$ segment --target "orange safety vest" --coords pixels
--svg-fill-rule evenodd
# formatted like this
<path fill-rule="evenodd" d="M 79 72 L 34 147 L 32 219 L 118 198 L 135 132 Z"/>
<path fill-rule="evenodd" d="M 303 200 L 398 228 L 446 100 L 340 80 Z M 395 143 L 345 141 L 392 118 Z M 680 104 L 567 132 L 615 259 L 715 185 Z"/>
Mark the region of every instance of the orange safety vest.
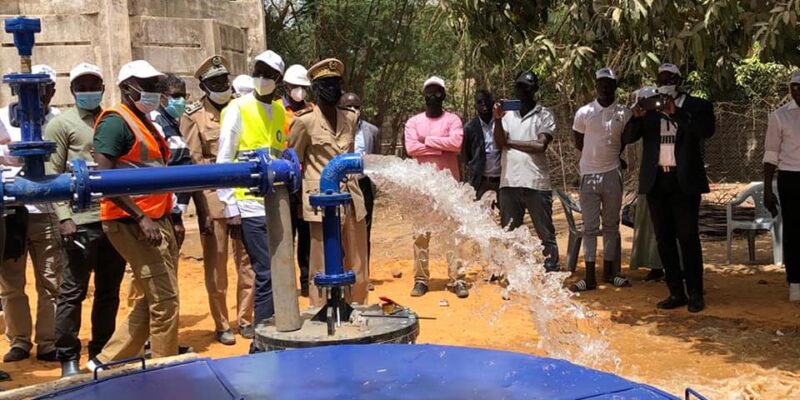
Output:
<path fill-rule="evenodd" d="M 134 135 L 135 141 L 128 153 L 118 158 L 116 168 L 165 167 L 170 156 L 168 145 L 163 138 L 155 129 L 150 121 L 144 122 L 123 103 L 103 111 L 96 119 L 95 132 L 98 123 L 107 115 L 113 113 L 120 116 Z M 172 193 L 155 194 L 132 196 L 131 197 L 140 209 L 150 218 L 154 220 L 159 219 L 171 212 L 172 208 Z M 130 217 L 130 215 L 107 198 L 101 198 L 100 203 L 100 217 L 102 221 L 107 221 Z"/>

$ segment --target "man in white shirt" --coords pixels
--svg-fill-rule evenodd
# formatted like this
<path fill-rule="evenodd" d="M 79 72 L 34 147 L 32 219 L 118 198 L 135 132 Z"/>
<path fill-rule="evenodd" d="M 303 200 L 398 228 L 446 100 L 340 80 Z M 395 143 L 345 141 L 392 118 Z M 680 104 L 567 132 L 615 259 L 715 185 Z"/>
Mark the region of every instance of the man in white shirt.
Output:
<path fill-rule="evenodd" d="M 539 88 L 537 75 L 531 71 L 521 71 L 517 76 L 515 83 L 515 91 L 520 103 L 520 109 L 516 111 L 504 112 L 501 107 L 502 102 L 497 102 L 494 107 L 494 140 L 496 148 L 502 149 L 499 203 L 502 225 L 512 230 L 522 226 L 525 210 L 530 214 L 536 232 L 543 245 L 544 265 L 547 272 L 559 271 L 559 257 L 555 231 L 552 221 L 552 193 L 550 184 L 549 165 L 546 154 L 547 148 L 552 139 L 555 128 L 555 119 L 551 110 L 538 104 L 533 97 Z"/>
<path fill-rule="evenodd" d="M 784 260 L 789 286 L 789 297 L 791 302 L 800 302 L 800 70 L 796 70 L 792 73 L 789 87 L 792 100 L 770 114 L 765 140 L 764 171 L 764 203 L 773 215 L 778 215 L 778 199 L 773 191 L 772 183 L 776 170 L 778 191 L 783 222 L 783 241 Z"/>
<path fill-rule="evenodd" d="M 279 97 L 275 96 L 275 90 L 282 79 L 285 64 L 279 55 L 271 51 L 266 51 L 258 55 L 251 74 L 255 89 L 253 93 L 247 94 L 232 101 L 222 112 L 217 163 L 225 163 L 236 162 L 241 154 L 258 149 L 267 149 L 272 157 L 277 157 L 285 148 L 285 110 Z M 270 259 L 266 226 L 266 217 L 263 197 L 257 197 L 247 194 L 247 189 L 218 189 L 217 195 L 225 207 L 224 213 L 231 236 L 235 239 L 241 239 L 249 256 L 255 275 L 254 326 L 274 315 L 274 303 L 272 297 Z M 251 352 L 255 352 L 255 346 L 251 346 Z"/>
<path fill-rule="evenodd" d="M 584 227 L 583 238 L 586 267 L 585 279 L 577 282 L 569 288 L 576 292 L 596 289 L 595 269 L 597 241 L 602 215 L 603 257 L 603 280 L 618 287 L 629 286 L 629 281 L 619 275 L 620 271 L 615 271 L 615 261 L 619 258 L 620 240 L 619 226 L 622 197 L 622 183 L 620 155 L 622 147 L 621 135 L 631 115 L 631 110 L 617 103 L 615 97 L 617 82 L 614 72 L 608 68 L 602 68 L 596 72 L 596 99 L 578 110 L 574 119 L 573 130 L 576 147 L 581 151 L 580 166 L 581 177 L 580 192 L 580 201 Z"/>
<path fill-rule="evenodd" d="M 26 204 L 28 216 L 26 226 L 8 226 L 9 229 L 26 229 L 27 244 L 22 256 L 15 259 L 3 260 L 0 269 L 0 293 L 7 326 L 6 334 L 10 341 L 10 348 L 4 357 L 4 362 L 12 362 L 27 359 L 32 348 L 32 323 L 29 302 L 24 290 L 26 279 L 25 275 L 26 258 L 24 254 L 28 253 L 32 260 L 37 293 L 36 331 L 37 359 L 43 361 L 57 361 L 55 343 L 55 313 L 61 274 L 66 258 L 58 229 L 59 223 L 51 204 Z M 32 67 L 32 73 L 48 74 L 53 83 L 47 85 L 41 99 L 43 106 L 46 111 L 45 124 L 59 114 L 58 110 L 49 106 L 55 92 L 56 72 L 50 67 L 43 64 Z M 8 133 L 12 143 L 21 141 L 21 131 L 17 124 L 12 124 L 13 117 L 9 114 L 10 106 L 0 109 L 0 128 Z M 22 160 L 11 155 L 7 146 L 3 145 L 0 149 L 0 164 L 11 169 L 5 176 L 18 175 L 22 168 Z M 21 206 L 18 212 L 24 212 Z"/>

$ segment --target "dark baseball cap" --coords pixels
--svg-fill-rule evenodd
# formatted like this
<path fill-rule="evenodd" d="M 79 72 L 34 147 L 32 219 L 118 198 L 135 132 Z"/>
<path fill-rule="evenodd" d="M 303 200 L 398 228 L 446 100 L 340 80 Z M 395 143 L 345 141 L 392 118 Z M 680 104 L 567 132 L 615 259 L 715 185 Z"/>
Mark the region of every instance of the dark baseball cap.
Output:
<path fill-rule="evenodd" d="M 535 72 L 529 71 L 520 71 L 517 76 L 515 83 L 519 83 L 524 84 L 531 86 L 538 86 L 539 79 Z"/>

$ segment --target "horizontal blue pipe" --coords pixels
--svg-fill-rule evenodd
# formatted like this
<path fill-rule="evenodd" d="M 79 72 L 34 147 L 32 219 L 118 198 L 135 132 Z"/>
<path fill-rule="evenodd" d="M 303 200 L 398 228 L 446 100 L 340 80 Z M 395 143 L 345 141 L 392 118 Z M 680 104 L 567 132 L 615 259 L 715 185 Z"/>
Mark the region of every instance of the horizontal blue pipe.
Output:
<path fill-rule="evenodd" d="M 31 180 L 21 177 L 14 177 L 12 182 L 3 183 L 3 193 L 6 197 L 4 204 L 12 203 L 21 204 L 41 203 L 72 200 L 72 194 L 73 182 L 71 173 L 53 176 L 46 176 L 40 179 L 35 180 Z"/>
<path fill-rule="evenodd" d="M 361 155 L 356 153 L 346 153 L 334 157 L 325 167 L 322 172 L 320 180 L 320 193 L 338 193 L 340 190 L 340 184 L 347 174 L 356 174 L 363 173 L 363 160 Z"/>

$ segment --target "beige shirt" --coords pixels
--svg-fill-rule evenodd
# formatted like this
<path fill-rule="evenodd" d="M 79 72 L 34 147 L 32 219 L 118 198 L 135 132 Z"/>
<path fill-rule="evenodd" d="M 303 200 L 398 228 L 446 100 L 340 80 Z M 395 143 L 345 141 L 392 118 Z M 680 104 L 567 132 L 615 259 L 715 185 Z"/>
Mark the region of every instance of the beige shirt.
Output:
<path fill-rule="evenodd" d="M 193 164 L 216 164 L 220 132 L 220 111 L 204 96 L 197 102 L 187 107 L 186 111 L 181 118 L 180 127 L 181 133 L 189 149 Z M 224 205 L 219 199 L 215 190 L 208 190 L 203 192 L 207 201 L 211 217 L 215 219 L 224 219 Z"/>
<path fill-rule="evenodd" d="M 344 108 L 338 108 L 337 115 L 337 125 L 335 131 L 317 106 L 312 109 L 298 112 L 292 122 L 289 137 L 289 146 L 294 148 L 302 165 L 303 191 L 303 218 L 310 222 L 321 222 L 322 212 L 315 213 L 309 202 L 309 195 L 319 193 L 320 178 L 322 171 L 329 161 L 339 154 L 355 152 L 354 143 L 357 121 L 357 115 L 354 111 Z M 340 189 L 351 194 L 357 220 L 362 220 L 366 215 L 366 210 L 362 193 L 355 176 L 349 176 Z"/>

